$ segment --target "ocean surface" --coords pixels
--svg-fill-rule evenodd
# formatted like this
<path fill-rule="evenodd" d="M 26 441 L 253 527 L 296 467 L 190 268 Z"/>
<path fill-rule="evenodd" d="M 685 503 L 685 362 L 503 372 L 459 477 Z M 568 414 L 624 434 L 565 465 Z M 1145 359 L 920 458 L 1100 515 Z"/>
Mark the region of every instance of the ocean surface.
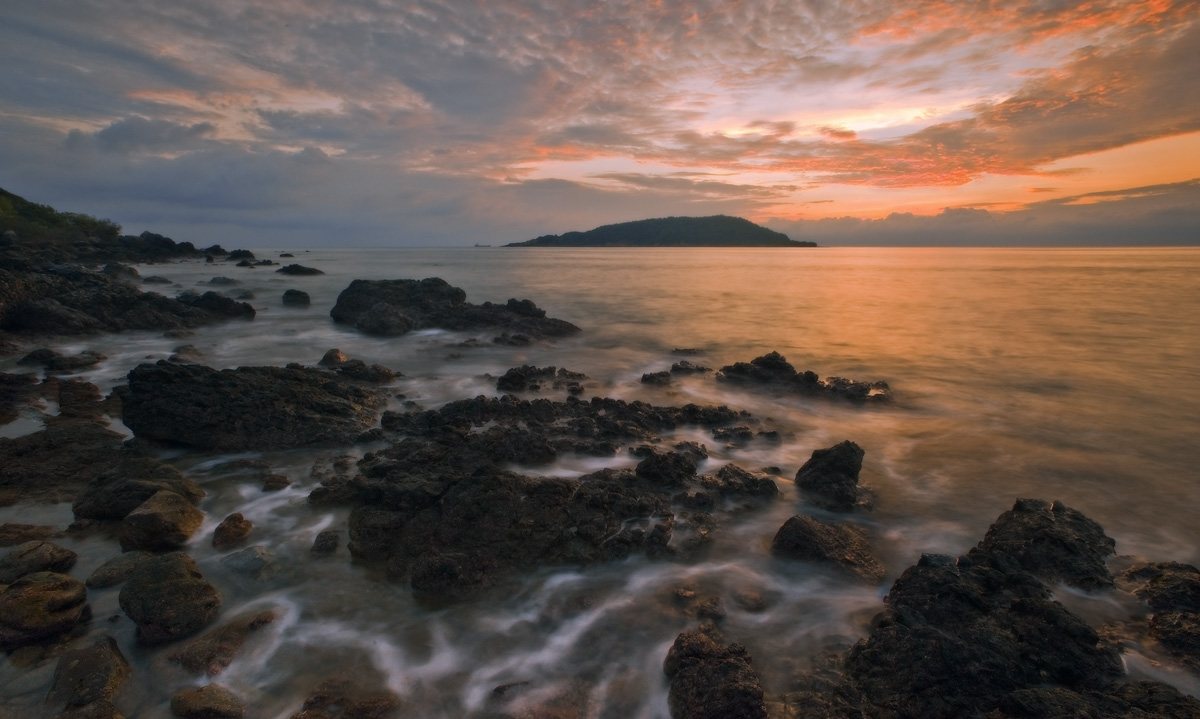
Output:
<path fill-rule="evenodd" d="M 197 261 L 137 267 L 176 284 L 144 286 L 171 295 L 222 275 L 240 282 L 226 293 L 253 292 L 257 319 L 202 328 L 184 341 L 146 332 L 92 337 L 56 347 L 65 354 L 93 348 L 109 358 L 81 375 L 107 392 L 137 363 L 166 358 L 178 344 L 194 344 L 212 366 L 315 364 L 330 347 L 404 373 L 389 389 L 426 408 L 477 395 L 496 395 L 495 378 L 514 365 L 555 365 L 588 375 L 588 393 L 662 405 L 721 404 L 750 412 L 783 435 L 783 443 L 726 447 L 698 428 L 681 429 L 677 438 L 705 442 L 712 457 L 701 471 L 733 461 L 746 468 L 781 467 L 780 498 L 765 508 L 728 519 L 704 559 L 688 562 L 641 558 L 589 568 L 550 568 L 524 576 L 516 589 L 447 607 L 420 606 L 404 588 L 351 561 L 345 546 L 346 511 L 308 507 L 312 466 L 341 452 L 310 450 L 222 455 L 185 451 L 163 453 L 209 493 L 201 505 L 208 519 L 187 550 L 224 596 L 222 618 L 254 608 L 276 608 L 281 618 L 254 636 L 217 680 L 243 698 L 258 718 L 290 717 L 320 680 L 342 671 L 402 696 L 405 716 L 456 717 L 535 706 L 574 707 L 579 717 L 667 717 L 663 660 L 677 633 L 698 621 L 677 605 L 676 589 L 723 599 L 725 637 L 748 646 L 770 699 L 825 646 L 858 640 L 893 580 L 924 553 L 963 554 L 1019 496 L 1061 501 L 1098 521 L 1117 542 L 1117 554 L 1200 564 L 1200 249 L 1180 249 L 575 249 L 313 250 L 280 260 L 278 250 L 252 249 L 262 258 L 320 268 L 323 276 L 301 277 Z M 328 311 L 350 280 L 436 277 L 464 288 L 471 303 L 525 298 L 584 329 L 577 337 L 526 347 L 490 345 L 490 336 L 429 330 L 381 340 L 332 323 Z M 816 565 L 772 559 L 768 546 L 779 525 L 803 508 L 789 479 L 814 451 L 849 438 L 866 450 L 861 482 L 875 493 L 875 510 L 852 518 L 867 530 L 889 576 L 876 587 L 849 582 Z M 711 374 L 677 378 L 670 388 L 642 385 L 641 374 L 670 368 L 676 347 L 702 349 L 692 360 L 715 368 L 778 350 L 799 370 L 890 384 L 896 401 L 880 407 L 748 392 L 715 382 Z M 91 592 L 94 634 L 112 632 L 135 667 L 135 678 L 116 704 L 130 717 L 169 717 L 168 698 L 178 687 L 208 683 L 165 662 L 172 648 L 138 648 L 132 623 L 120 613 L 116 588 Z M 255 522 L 251 540 L 279 556 L 280 571 L 257 581 L 230 574 L 211 545 L 212 528 L 234 510 Z M 55 663 L 26 668 L 0 658 L 0 714 L 37 710 L 49 687 Z M 1128 669 L 1200 696 L 1200 680 L 1132 641 L 1124 653 Z M 1059 589 L 1055 596 L 1095 625 L 1128 618 L 1129 607 L 1112 597 Z M 264 493 L 252 476 L 215 470 L 221 461 L 260 457 L 295 481 L 283 492 Z M 82 579 L 119 551 L 115 541 L 94 535 L 55 540 L 81 554 L 73 575 Z M 70 505 L 0 507 L 0 521 L 70 524 Z M 612 459 L 570 458 L 528 473 L 574 476 L 606 466 L 634 466 L 636 459 L 623 453 Z M 334 557 L 316 559 L 308 552 L 316 533 L 341 528 L 343 543 Z M 310 293 L 311 309 L 284 308 L 279 297 L 290 287 Z M 37 413 L 0 428 L 8 437 L 39 429 Z M 498 699 L 494 688 L 516 683 L 521 688 Z M 745 605 L 750 593 L 763 597 L 765 609 Z M 18 371 L 11 357 L 0 370 Z"/>

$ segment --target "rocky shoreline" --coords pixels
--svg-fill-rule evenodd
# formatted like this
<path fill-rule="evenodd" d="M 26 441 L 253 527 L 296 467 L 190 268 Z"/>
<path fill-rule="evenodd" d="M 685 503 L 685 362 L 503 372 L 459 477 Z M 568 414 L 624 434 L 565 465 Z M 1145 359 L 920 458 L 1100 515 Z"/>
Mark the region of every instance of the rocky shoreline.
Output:
<path fill-rule="evenodd" d="M 1115 543 L 1098 524 L 1062 503 L 1019 498 L 972 549 L 957 557 L 926 554 L 899 575 L 885 567 L 872 545 L 880 541 L 860 520 L 871 513 L 873 494 L 858 482 L 866 449 L 849 440 L 816 450 L 800 468 L 725 466 L 702 473 L 709 442 L 675 440 L 677 429 L 710 437 L 712 445 L 775 447 L 786 440 L 770 420 L 724 406 L 666 406 L 584 394 L 591 388 L 585 374 L 559 367 L 513 366 L 495 380 L 499 396 L 470 397 L 429 409 L 412 404 L 389 410 L 399 372 L 330 350 L 312 364 L 215 369 L 180 348 L 175 359 L 135 365 L 112 395 L 67 374 L 96 357 L 59 354 L 47 347 L 66 337 L 139 329 L 175 332 L 215 321 L 254 321 L 249 305 L 215 291 L 169 298 L 139 289 L 128 270 L 86 268 L 82 263 L 204 257 L 204 252 L 148 238 L 142 255 L 127 241 L 114 256 L 40 257 L 11 250 L 0 268 L 0 344 L 41 372 L 0 375 L 0 422 L 48 399 L 58 406 L 41 430 L 0 442 L 0 505 L 71 501 L 75 521 L 68 526 L 5 524 L 0 533 L 0 645 L 13 665 L 55 667 L 42 688 L 46 716 L 115 718 L 150 684 L 169 684 L 176 717 L 256 717 L 255 706 L 216 681 L 254 636 L 280 619 L 273 609 L 226 613 L 222 593 L 190 556 L 189 548 L 205 542 L 225 553 L 220 566 L 240 576 L 256 577 L 281 570 L 243 515 L 204 516 L 205 491 L 163 456 L 168 447 L 213 456 L 247 450 L 326 447 L 332 460 L 314 467 L 309 506 L 348 510 L 347 524 L 321 532 L 311 548 L 311 562 L 324 561 L 345 539 L 351 560 L 433 607 L 489 602 L 529 571 L 610 564 L 632 556 L 684 566 L 702 556 L 736 519 L 780 503 L 780 487 L 795 483 L 796 513 L 765 540 L 781 567 L 801 564 L 844 581 L 873 586 L 898 575 L 859 641 L 815 656 L 786 686 L 764 687 L 756 667 L 781 657 L 753 656 L 725 623 L 722 605 L 682 587 L 676 596 L 694 625 L 680 633 L 661 664 L 674 719 L 713 717 L 987 717 L 1200 717 L 1200 702 L 1159 681 L 1129 681 L 1121 659 L 1122 642 L 1135 638 L 1191 672 L 1200 671 L 1200 569 L 1186 565 L 1114 557 Z M 529 299 L 471 305 L 464 291 L 436 278 L 351 283 L 329 313 L 334 321 L 378 338 L 430 327 L 493 335 L 493 343 L 525 346 L 567 338 L 585 329 L 549 317 Z M 712 381 L 786 398 L 884 407 L 894 399 L 887 383 L 821 378 L 772 353 L 717 369 Z M 319 684 L 291 710 L 294 719 L 404 716 L 406 697 L 370 682 L 338 678 Z M 1125 622 L 1092 627 L 1055 598 L 1063 586 L 1134 606 Z M 586 704 L 552 696 L 531 712 L 506 713 L 522 685 L 496 686 L 493 716 L 587 717 Z M 73 576 L 75 554 L 55 541 L 83 533 L 107 543 L 112 558 L 86 577 Z M 93 613 L 95 595 L 116 590 L 120 611 L 136 628 L 136 644 L 124 647 Z M 534 473 L 565 456 L 615 463 L 570 479 Z M 272 493 L 292 481 L 257 459 L 240 459 L 237 468 Z M 138 670 L 126 657 L 159 646 L 170 669 Z M 245 251 L 216 255 L 207 255 L 253 270 L 257 259 Z M 704 376 L 710 369 L 685 361 L 660 374 Z M 122 419 L 135 438 L 111 431 L 108 418 Z M 367 448 L 360 458 L 338 459 L 337 450 Z"/>

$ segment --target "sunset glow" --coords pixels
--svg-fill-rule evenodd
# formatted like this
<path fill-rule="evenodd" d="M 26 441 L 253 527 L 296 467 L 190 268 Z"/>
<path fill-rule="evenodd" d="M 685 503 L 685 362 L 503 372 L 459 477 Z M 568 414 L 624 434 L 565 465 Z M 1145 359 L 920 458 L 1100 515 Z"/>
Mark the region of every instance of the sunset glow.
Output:
<path fill-rule="evenodd" d="M 913 3 L 556 3 L 435 1 L 397 4 L 217 3 L 194 9 L 148 0 L 114 9 L 103 3 L 51 1 L 0 10 L 7 79 L 0 89 L 0 184 L 17 192 L 187 234 L 199 208 L 229 209 L 271 235 L 271 212 L 290 207 L 324 229 L 354 224 L 353 241 L 369 244 L 466 242 L 487 231 L 511 240 L 649 216 L 733 213 L 795 233 L 812 229 L 794 224 L 833 218 L 881 219 L 898 212 L 934 217 L 947 208 L 1036 213 L 1045 203 L 1088 204 L 1077 196 L 1158 188 L 1195 215 L 1194 182 L 1200 175 L 1200 5 L 1183 0 L 979 4 L 929 0 Z"/>

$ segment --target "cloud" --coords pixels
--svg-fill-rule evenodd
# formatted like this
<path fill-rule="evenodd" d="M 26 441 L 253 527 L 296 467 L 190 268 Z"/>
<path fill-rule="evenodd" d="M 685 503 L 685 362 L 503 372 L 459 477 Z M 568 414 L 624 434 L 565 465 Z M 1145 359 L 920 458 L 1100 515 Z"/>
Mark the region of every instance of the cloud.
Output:
<path fill-rule="evenodd" d="M 76 150 L 94 147 L 104 152 L 127 154 L 133 152 L 180 152 L 196 146 L 198 140 L 211 136 L 215 130 L 213 123 L 203 122 L 185 126 L 165 120 L 133 116 L 113 123 L 107 127 L 94 133 L 85 133 L 76 129 L 68 133 L 66 141 L 68 148 Z"/>

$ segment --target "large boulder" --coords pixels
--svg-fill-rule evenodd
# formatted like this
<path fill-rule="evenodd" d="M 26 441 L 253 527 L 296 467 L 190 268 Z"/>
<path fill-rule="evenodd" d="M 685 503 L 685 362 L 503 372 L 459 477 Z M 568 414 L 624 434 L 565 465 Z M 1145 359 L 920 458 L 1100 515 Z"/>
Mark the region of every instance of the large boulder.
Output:
<path fill-rule="evenodd" d="M 221 598 L 215 587 L 205 580 L 190 557 L 182 553 L 174 552 L 140 562 L 121 590 L 119 596 L 119 603 L 122 609 L 138 627 L 138 640 L 145 644 L 164 643 L 195 634 L 213 619 L 219 611 Z"/>
<path fill-rule="evenodd" d="M 808 461 L 798 470 L 794 480 L 804 497 L 817 506 L 833 511 L 844 512 L 853 511 L 859 500 L 858 482 L 865 451 L 853 441 L 844 441 L 833 447 L 815 450 Z"/>
<path fill-rule="evenodd" d="M 885 568 L 874 555 L 862 530 L 852 525 L 827 523 L 805 515 L 798 515 L 791 518 L 780 527 L 772 542 L 772 553 L 778 557 L 828 564 L 846 573 L 868 582 L 877 582 L 883 578 Z"/>
<path fill-rule="evenodd" d="M 767 719 L 762 687 L 748 651 L 740 644 L 724 644 L 721 636 L 710 627 L 685 631 L 677 637 L 664 662 L 663 669 L 670 681 L 668 702 L 672 719 Z"/>
<path fill-rule="evenodd" d="M 159 491 L 130 513 L 122 520 L 119 537 L 123 550 L 137 549 L 154 551 L 175 549 L 185 545 L 203 522 L 204 515 L 182 496 L 169 490 Z"/>
<path fill-rule="evenodd" d="M 76 563 L 77 553 L 47 541 L 31 540 L 15 547 L 0 559 L 0 584 L 9 584 L 23 576 L 41 571 L 66 572 Z"/>
<path fill-rule="evenodd" d="M 379 395 L 322 370 L 298 367 L 248 367 L 220 370 L 198 365 L 175 365 L 161 361 L 156 364 L 142 364 L 129 372 L 129 391 L 124 401 L 124 422 L 138 437 L 224 451 L 277 449 L 307 446 L 351 445 L 358 436 L 371 426 L 385 401 Z"/>
<path fill-rule="evenodd" d="M 87 593 L 84 583 L 62 574 L 42 571 L 23 576 L 0 591 L 0 649 L 10 649 L 58 636 L 70 630 L 79 623 L 90 618 L 90 609 L 86 603 Z"/>
<path fill-rule="evenodd" d="M 466 302 L 466 292 L 438 278 L 428 278 L 420 280 L 354 280 L 339 296 L 330 314 L 336 322 L 355 326 L 367 334 L 394 336 L 416 329 L 437 328 L 464 331 L 500 331 L 535 339 L 542 339 L 565 336 L 578 332 L 579 328 L 566 321 L 545 317 L 545 312 L 528 300 L 511 300 L 503 305 L 488 303 L 477 305 Z"/>

